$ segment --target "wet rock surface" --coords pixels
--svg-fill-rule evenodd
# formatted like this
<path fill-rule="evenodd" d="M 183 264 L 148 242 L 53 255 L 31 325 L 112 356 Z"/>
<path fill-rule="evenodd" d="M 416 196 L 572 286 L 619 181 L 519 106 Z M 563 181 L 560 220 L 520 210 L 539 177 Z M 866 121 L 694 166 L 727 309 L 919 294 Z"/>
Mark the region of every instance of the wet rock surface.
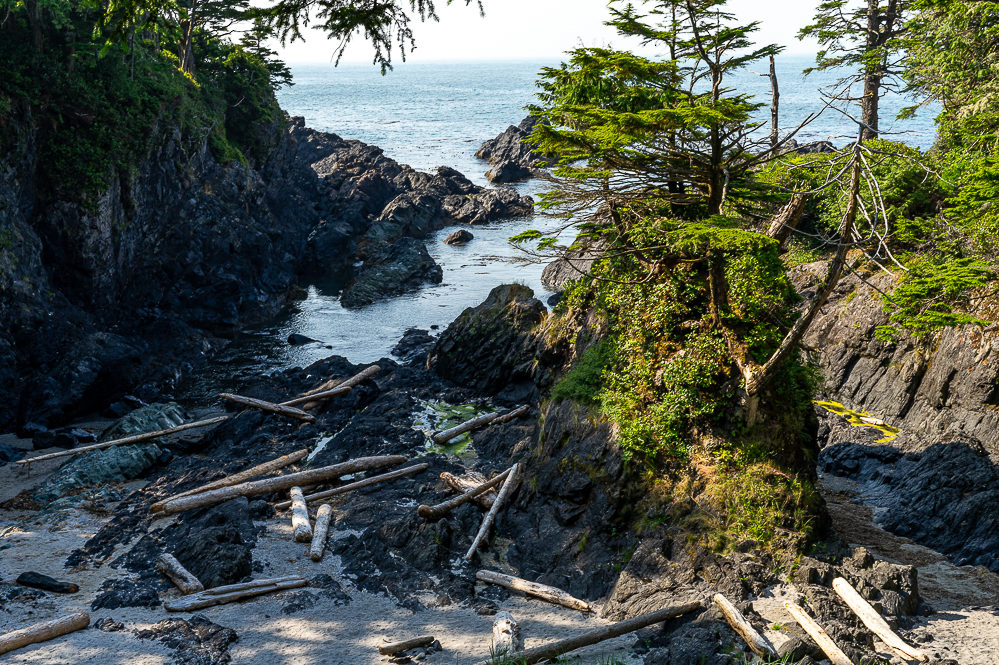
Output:
<path fill-rule="evenodd" d="M 443 280 L 443 270 L 429 254 L 423 242 L 412 238 L 403 238 L 372 255 L 356 275 L 354 281 L 346 287 L 341 297 L 341 302 L 344 307 L 355 308 L 370 304 L 380 299 L 414 290 L 427 283 L 437 284 Z"/>

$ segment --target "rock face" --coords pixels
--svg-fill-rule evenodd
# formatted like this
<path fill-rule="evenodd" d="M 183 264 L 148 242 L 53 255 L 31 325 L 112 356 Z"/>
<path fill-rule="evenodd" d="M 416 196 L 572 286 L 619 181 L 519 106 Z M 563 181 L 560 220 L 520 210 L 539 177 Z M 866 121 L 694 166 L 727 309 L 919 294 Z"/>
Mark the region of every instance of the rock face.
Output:
<path fill-rule="evenodd" d="M 533 147 L 524 141 L 538 123 L 540 118 L 530 114 L 516 126 L 511 125 L 504 132 L 482 144 L 474 155 L 494 166 L 486 174 L 488 181 L 496 183 L 503 183 L 526 179 L 532 176 L 542 160 L 541 156 L 535 153 Z"/>
<path fill-rule="evenodd" d="M 536 351 L 531 330 L 546 316 L 546 307 L 537 300 L 529 287 L 516 284 L 496 286 L 484 302 L 473 308 L 466 309 L 439 337 L 428 359 L 428 367 L 443 377 L 486 394 L 494 394 L 515 384 L 530 383 Z"/>
<path fill-rule="evenodd" d="M 544 268 L 541 279 L 544 286 L 551 291 L 558 293 L 562 292 L 568 283 L 579 279 L 589 274 L 595 262 L 604 251 L 604 243 L 581 243 L 578 238 L 576 243 L 584 246 L 567 252 L 564 257 L 557 259 Z"/>
<path fill-rule="evenodd" d="M 219 343 L 217 335 L 231 335 L 244 326 L 271 318 L 301 291 L 295 284 L 319 275 L 349 278 L 353 265 L 360 260 L 370 264 L 402 238 L 418 238 L 452 223 L 478 223 L 531 213 L 533 202 L 511 190 L 482 189 L 451 168 L 423 174 L 385 157 L 379 148 L 306 128 L 302 118 L 283 119 L 266 130 L 272 141 L 269 152 L 253 165 L 217 162 L 203 133 L 186 134 L 182 127 L 162 127 L 149 154 L 138 158 L 134 168 L 111 179 L 107 191 L 93 201 L 54 200 L 40 184 L 46 175 L 39 172 L 38 128 L 28 106 L 15 102 L 0 132 L 0 144 L 5 150 L 0 177 L 0 433 L 34 422 L 47 425 L 101 409 L 130 392 L 149 402 L 170 399 L 178 380 Z M 428 270 L 421 252 L 404 252 L 400 257 L 410 261 L 405 282 Z"/>
<path fill-rule="evenodd" d="M 199 579 L 206 588 L 238 583 L 252 574 L 252 548 L 257 540 L 246 497 L 240 497 L 211 508 L 193 512 L 184 517 L 183 524 L 170 540 L 176 544 L 173 554 L 181 564 Z"/>
<path fill-rule="evenodd" d="M 347 308 L 358 308 L 389 296 L 398 295 L 417 288 L 425 283 L 440 283 L 443 278 L 443 271 L 429 254 L 423 242 L 412 238 L 401 238 L 389 246 L 374 253 L 357 274 L 353 282 L 346 287 L 341 297 L 341 303 Z"/>

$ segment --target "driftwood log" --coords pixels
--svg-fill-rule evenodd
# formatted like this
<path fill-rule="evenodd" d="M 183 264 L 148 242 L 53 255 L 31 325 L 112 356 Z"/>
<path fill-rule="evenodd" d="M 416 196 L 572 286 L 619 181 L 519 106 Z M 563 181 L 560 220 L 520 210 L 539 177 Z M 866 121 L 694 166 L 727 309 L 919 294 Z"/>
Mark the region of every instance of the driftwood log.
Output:
<path fill-rule="evenodd" d="M 180 589 L 183 594 L 190 594 L 204 591 L 204 586 L 196 577 L 180 564 L 180 563 L 172 554 L 164 553 L 157 558 L 157 569 L 167 577 Z"/>
<path fill-rule="evenodd" d="M 248 583 L 218 587 L 164 602 L 164 607 L 169 611 L 192 611 L 283 590 L 303 587 L 308 583 L 304 578 L 294 577 L 285 577 Z"/>
<path fill-rule="evenodd" d="M 327 538 L 330 523 L 332 515 L 332 506 L 328 504 L 324 504 L 318 509 L 316 520 L 314 533 L 310 550 L 310 557 L 312 561 L 319 562 L 322 558 Z"/>
<path fill-rule="evenodd" d="M 758 632 L 735 606 L 720 593 L 713 596 L 713 601 L 722 613 L 726 620 L 736 633 L 740 635 L 754 653 L 765 660 L 777 658 L 776 650 L 767 638 Z"/>
<path fill-rule="evenodd" d="M 380 370 L 379 365 L 372 365 L 353 376 L 343 381 L 335 380 L 329 380 L 316 388 L 291 401 L 283 404 L 290 406 L 296 406 L 303 403 L 302 409 L 307 411 L 319 406 L 325 398 L 348 391 L 358 384 L 375 376 Z M 324 396 L 323 393 L 332 393 Z"/>
<path fill-rule="evenodd" d="M 702 608 L 702 603 L 692 602 L 682 605 L 665 608 L 593 630 L 578 636 L 549 644 L 525 650 L 516 654 L 515 661 L 517 665 L 533 665 L 541 661 L 556 658 L 575 650 L 621 636 L 664 621 L 675 618 Z M 479 662 L 479 665 L 491 665 L 491 660 Z"/>
<path fill-rule="evenodd" d="M 418 514 L 422 517 L 429 520 L 437 519 L 449 513 L 459 506 L 487 492 L 505 480 L 510 473 L 510 469 L 507 469 L 492 479 L 460 495 L 449 500 L 433 506 L 422 505 L 418 507 Z M 495 500 L 490 505 L 490 510 L 496 501 Z"/>
<path fill-rule="evenodd" d="M 563 590 L 553 587 L 492 571 L 486 570 L 479 570 L 476 574 L 476 579 L 522 592 L 562 606 L 583 611 L 590 611 L 591 607 L 587 602 L 573 597 Z"/>
<path fill-rule="evenodd" d="M 850 660 L 828 635 L 824 629 L 801 607 L 791 601 L 785 601 L 784 605 L 789 613 L 809 635 L 822 650 L 833 665 L 853 665 Z"/>
<path fill-rule="evenodd" d="M 220 393 L 219 397 L 226 401 L 296 419 L 306 422 L 315 422 L 315 417 L 298 408 L 294 407 L 229 393 Z"/>
<path fill-rule="evenodd" d="M 448 472 L 442 472 L 440 475 L 441 480 L 450 487 L 463 494 L 476 488 L 489 481 L 483 474 L 476 472 L 469 472 L 461 476 L 455 476 Z M 492 507 L 496 494 L 494 487 L 488 490 L 475 496 L 474 501 L 487 510 Z"/>
<path fill-rule="evenodd" d="M 381 655 L 391 655 L 414 648 L 428 646 L 432 644 L 435 640 L 434 636 L 428 635 L 387 644 L 377 648 Z"/>
<path fill-rule="evenodd" d="M 865 626 L 881 639 L 885 644 L 903 658 L 907 660 L 915 660 L 925 662 L 929 660 L 928 654 L 919 649 L 911 646 L 895 633 L 878 612 L 842 577 L 838 577 L 833 580 L 833 588 L 840 597 L 861 620 Z"/>
<path fill-rule="evenodd" d="M 442 444 L 460 435 L 488 424 L 506 422 L 527 412 L 529 407 L 522 405 L 504 414 L 494 413 L 488 413 L 471 419 L 449 429 L 434 433 L 431 438 L 436 444 Z"/>
<path fill-rule="evenodd" d="M 302 449 L 248 469 L 193 489 L 182 492 L 149 506 L 152 512 L 160 512 L 166 503 L 175 499 L 205 492 L 223 487 L 235 485 L 251 479 L 280 469 L 299 461 L 308 455 L 308 449 Z"/>
<path fill-rule="evenodd" d="M 474 556 L 476 551 L 481 543 L 486 537 L 493 522 L 504 502 L 510 493 L 514 484 L 519 465 L 515 463 L 510 469 L 502 487 L 497 496 L 492 507 L 486 515 L 468 551 L 464 557 L 465 562 L 470 562 Z"/>
<path fill-rule="evenodd" d="M 329 498 L 336 495 L 352 491 L 411 474 L 421 472 L 430 467 L 427 462 L 378 475 L 331 489 L 304 496 L 307 503 Z M 284 501 L 275 505 L 275 510 L 284 510 L 291 506 L 291 501 Z"/>
<path fill-rule="evenodd" d="M 492 634 L 491 654 L 494 659 L 506 656 L 506 662 L 524 649 L 524 640 L 520 626 L 511 613 L 503 610 L 494 615 Z"/>
<path fill-rule="evenodd" d="M 290 491 L 292 514 L 291 519 L 294 537 L 295 542 L 309 542 L 313 539 L 313 534 L 306 502 L 301 487 L 291 487 Z"/>
<path fill-rule="evenodd" d="M 176 426 L 171 428 L 138 434 L 123 438 L 80 447 L 70 450 L 66 450 L 25 459 L 17 460 L 14 464 L 28 464 L 67 456 L 71 456 L 94 450 L 104 449 L 110 447 L 137 443 L 173 434 L 192 429 L 210 426 L 228 420 L 231 416 L 225 415 Z"/>
<path fill-rule="evenodd" d="M 239 496 L 251 496 L 286 490 L 292 487 L 318 483 L 350 474 L 404 463 L 407 458 L 397 455 L 365 457 L 338 464 L 267 479 L 246 482 L 235 485 L 175 499 L 164 504 L 162 514 L 168 515 L 206 506 L 215 505 Z"/>
<path fill-rule="evenodd" d="M 89 627 L 90 618 L 88 613 L 80 612 L 39 623 L 0 636 L 0 655 L 32 644 L 44 642 L 69 633 Z"/>

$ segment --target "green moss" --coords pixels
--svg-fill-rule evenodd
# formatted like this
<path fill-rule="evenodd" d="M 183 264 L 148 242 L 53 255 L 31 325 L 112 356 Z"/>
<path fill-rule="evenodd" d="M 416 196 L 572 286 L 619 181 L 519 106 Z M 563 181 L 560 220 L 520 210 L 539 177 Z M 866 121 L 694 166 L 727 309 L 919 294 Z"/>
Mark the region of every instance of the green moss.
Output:
<path fill-rule="evenodd" d="M 604 340 L 592 346 L 586 350 L 578 363 L 554 387 L 551 394 L 552 398 L 558 400 L 571 399 L 581 403 L 590 405 L 598 403 L 600 390 L 603 386 L 603 372 L 610 362 L 612 357 L 612 350 L 608 341 Z"/>

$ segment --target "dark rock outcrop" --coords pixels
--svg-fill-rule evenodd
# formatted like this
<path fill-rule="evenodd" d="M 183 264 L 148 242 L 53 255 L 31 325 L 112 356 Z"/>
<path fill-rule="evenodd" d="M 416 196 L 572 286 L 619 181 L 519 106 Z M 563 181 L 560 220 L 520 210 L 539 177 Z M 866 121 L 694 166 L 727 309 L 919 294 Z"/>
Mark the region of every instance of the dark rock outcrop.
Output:
<path fill-rule="evenodd" d="M 397 295 L 416 289 L 426 283 L 439 284 L 443 278 L 443 271 L 430 255 L 422 241 L 405 237 L 397 240 L 391 245 L 372 254 L 356 275 L 354 279 L 344 290 L 340 300 L 344 307 L 355 308 L 364 306 L 386 297 Z"/>
<path fill-rule="evenodd" d="M 231 662 L 230 646 L 238 640 L 238 635 L 234 630 L 217 624 L 200 615 L 195 614 L 189 620 L 172 618 L 158 622 L 148 629 L 135 632 L 140 639 L 153 639 L 161 642 L 175 651 L 173 663 L 177 665 L 226 665 Z"/>
<path fill-rule="evenodd" d="M 418 238 L 453 223 L 477 223 L 530 213 L 533 202 L 511 190 L 482 189 L 450 168 L 422 174 L 385 157 L 379 148 L 306 128 L 301 117 L 277 122 L 268 131 L 270 149 L 256 164 L 218 163 L 203 132 L 187 135 L 181 127 L 159 127 L 149 154 L 137 157 L 133 169 L 109 179 L 110 185 L 98 199 L 86 202 L 48 199 L 42 195 L 37 126 L 27 105 L 15 103 L 0 131 L 0 145 L 11 148 L 0 171 L 0 431 L 16 429 L 30 421 L 49 425 L 104 408 L 130 392 L 148 401 L 169 401 L 181 379 L 240 328 L 271 318 L 302 292 L 295 283 L 321 275 L 348 279 L 357 260 L 372 261 L 400 238 Z"/>
<path fill-rule="evenodd" d="M 391 351 L 392 355 L 399 359 L 400 363 L 418 363 L 422 360 L 425 361 L 426 357 L 433 345 L 435 340 L 426 330 L 411 328 L 406 330 L 402 338 Z"/>
<path fill-rule="evenodd" d="M 256 539 L 256 533 L 249 513 L 248 502 L 245 497 L 240 497 L 214 507 L 193 512 L 185 517 L 181 526 L 168 540 L 176 543 L 173 553 L 180 563 L 199 579 L 206 588 L 237 583 L 251 575 L 253 566 L 252 549 Z"/>
<path fill-rule="evenodd" d="M 534 147 L 524 141 L 540 120 L 537 116 L 529 115 L 516 126 L 512 125 L 496 137 L 483 143 L 475 153 L 476 157 L 487 161 L 494 167 L 486 173 L 486 178 L 495 183 L 503 183 L 521 180 L 531 177 L 542 161 L 542 157 L 534 151 Z"/>
<path fill-rule="evenodd" d="M 454 245 L 461 245 L 466 244 L 471 241 L 474 237 L 472 233 L 464 229 L 459 230 L 451 233 L 444 240 L 445 244 Z"/>
<path fill-rule="evenodd" d="M 536 343 L 531 332 L 546 315 L 546 307 L 535 298 L 532 290 L 524 285 L 511 284 L 495 287 L 484 302 L 473 308 L 466 309 L 439 337 L 428 359 L 428 366 L 441 376 L 461 385 L 473 388 L 482 393 L 493 394 L 517 384 L 529 383 L 533 375 Z"/>
<path fill-rule="evenodd" d="M 129 607 L 157 607 L 161 602 L 155 589 L 148 586 L 128 579 L 119 578 L 105 581 L 101 586 L 95 599 L 91 604 L 91 610 L 106 609 L 115 609 Z"/>

